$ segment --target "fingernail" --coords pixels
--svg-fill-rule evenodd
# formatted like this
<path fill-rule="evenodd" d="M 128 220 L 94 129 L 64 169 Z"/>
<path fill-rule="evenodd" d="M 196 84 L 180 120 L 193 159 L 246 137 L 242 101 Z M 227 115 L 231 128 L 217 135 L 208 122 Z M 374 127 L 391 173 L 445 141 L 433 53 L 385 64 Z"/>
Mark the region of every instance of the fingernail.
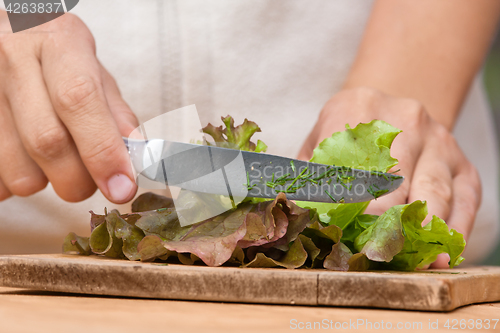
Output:
<path fill-rule="evenodd" d="M 108 181 L 108 188 L 109 194 L 112 200 L 118 202 L 122 202 L 129 198 L 135 186 L 133 182 L 130 179 L 130 178 L 122 174 L 118 174 L 111 177 Z"/>

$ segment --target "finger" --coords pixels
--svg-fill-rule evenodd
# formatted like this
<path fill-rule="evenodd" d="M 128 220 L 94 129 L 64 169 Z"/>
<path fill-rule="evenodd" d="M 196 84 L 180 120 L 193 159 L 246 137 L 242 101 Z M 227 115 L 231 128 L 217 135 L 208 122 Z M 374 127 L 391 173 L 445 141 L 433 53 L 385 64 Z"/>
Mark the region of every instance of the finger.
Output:
<path fill-rule="evenodd" d="M 463 235 L 466 242 L 473 228 L 476 213 L 481 203 L 481 189 L 480 180 L 476 170 L 464 159 L 462 164 L 467 166 L 460 170 L 456 177 L 453 180 L 453 197 L 450 215 L 447 221 L 448 227 L 455 230 Z M 448 268 L 450 259 L 448 253 L 440 253 L 436 261 L 431 266 L 431 268 Z"/>
<path fill-rule="evenodd" d="M 135 184 L 128 153 L 124 144 L 119 130 L 107 103 L 100 68 L 95 56 L 94 43 L 91 36 L 82 23 L 74 18 L 76 26 L 63 42 L 49 43 L 42 48 L 43 71 L 51 99 L 58 115 L 67 128 L 75 142 L 83 162 L 89 171 L 96 184 L 107 198 L 116 203 L 123 203 L 132 199 L 137 189 Z"/>
<path fill-rule="evenodd" d="M 16 130 L 16 127 L 7 101 L 4 97 L 0 103 L 0 153 L 2 157 L 2 161 L 0 164 L 0 177 L 3 179 L 2 184 L 2 189 L 0 189 L 0 198 L 6 198 L 12 194 L 20 196 L 28 196 L 37 192 L 46 187 L 48 181 L 43 172 L 28 154 L 24 148 L 20 138 Z"/>
<path fill-rule="evenodd" d="M 427 202 L 428 214 L 423 223 L 428 223 L 431 219 L 434 214 L 435 215 L 445 220 L 449 217 L 453 195 L 452 192 L 452 177 L 449 162 L 436 155 L 436 150 L 430 148 L 424 152 L 418 162 L 412 179 L 412 183 L 408 198 L 408 202 L 413 202 L 417 200 L 424 200 Z"/>
<path fill-rule="evenodd" d="M 3 183 L 0 179 L 0 201 L 3 201 L 7 199 L 12 196 L 12 194 Z"/>
<path fill-rule="evenodd" d="M 137 118 L 128 105 L 123 99 L 115 80 L 103 66 L 99 64 L 102 75 L 103 85 L 104 91 L 109 108 L 114 119 L 122 136 L 128 137 L 132 131 L 138 127 L 139 125 Z"/>
<path fill-rule="evenodd" d="M 464 235 L 464 240 L 468 239 L 473 227 L 477 211 L 479 208 L 481 201 L 481 185 L 478 173 L 474 167 L 467 162 L 464 162 L 465 165 L 453 179 L 453 197 L 451 213 L 447 221 L 447 223 L 450 229 L 454 229 Z"/>
<path fill-rule="evenodd" d="M 305 161 L 309 161 L 312 157 L 314 148 L 312 143 L 310 142 L 313 140 L 310 135 L 306 140 L 302 146 L 297 157 L 297 159 Z"/>
<path fill-rule="evenodd" d="M 449 268 L 449 266 L 450 256 L 447 254 L 449 253 L 443 253 L 439 254 L 436 261 L 429 266 L 432 268 Z"/>
<path fill-rule="evenodd" d="M 41 177 L 37 174 L 42 172 L 48 178 L 57 194 L 66 201 L 74 202 L 83 200 L 91 196 L 96 191 L 96 185 L 81 160 L 75 145 L 64 125 L 60 120 L 54 110 L 46 88 L 39 62 L 35 57 L 23 59 L 23 65 L 12 67 L 7 90 L 17 133 L 22 141 L 24 148 L 18 146 L 17 150 L 21 153 L 25 149 L 32 159 L 30 164 L 26 157 L 22 153 L 23 159 L 17 158 L 34 170 L 34 160 L 41 169 L 36 174 L 33 170 L 33 177 Z M 15 138 L 15 134 L 11 133 L 9 138 Z"/>
<path fill-rule="evenodd" d="M 12 196 L 12 194 L 7 188 L 4 184 L 1 178 L 0 179 L 0 201 L 3 201 Z"/>
<path fill-rule="evenodd" d="M 330 127 L 319 119 L 315 125 L 313 129 L 306 139 L 301 148 L 298 154 L 297 159 L 305 161 L 309 161 L 312 158 L 314 149 L 316 148 L 323 139 L 323 137 L 328 137 L 327 131 L 330 132 Z M 326 132 L 321 135 L 319 133 L 321 132 Z M 321 137 L 321 140 L 318 139 Z M 332 132 L 333 134 L 333 129 Z"/>

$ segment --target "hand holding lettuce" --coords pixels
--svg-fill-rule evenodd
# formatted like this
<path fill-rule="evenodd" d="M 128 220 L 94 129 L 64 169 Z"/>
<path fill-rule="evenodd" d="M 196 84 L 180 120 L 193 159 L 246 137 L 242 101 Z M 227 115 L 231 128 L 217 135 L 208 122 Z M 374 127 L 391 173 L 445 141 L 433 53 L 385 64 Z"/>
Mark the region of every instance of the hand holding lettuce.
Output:
<path fill-rule="evenodd" d="M 405 176 L 405 181 L 400 188 L 393 193 L 372 202 L 365 211 L 370 214 L 381 215 L 393 206 L 410 203 L 417 200 L 427 200 L 429 214 L 423 222 L 429 223 L 433 215 L 438 216 L 446 221 L 448 226 L 462 233 L 467 241 L 473 227 L 475 218 L 481 201 L 481 184 L 477 170 L 467 158 L 451 132 L 453 122 L 443 118 L 453 115 L 442 110 L 430 110 L 416 100 L 409 98 L 403 98 L 390 95 L 373 88 L 352 86 L 336 94 L 325 104 L 314 127 L 305 141 L 299 155 L 301 159 L 310 159 L 315 148 L 335 131 L 342 131 L 346 123 L 353 125 L 370 122 L 373 118 L 383 120 L 403 131 L 392 144 L 391 155 L 399 159 L 399 165 L 393 169 L 401 169 L 400 175 Z M 447 268 L 449 258 L 443 253 L 432 266 L 438 268 Z"/>
<path fill-rule="evenodd" d="M 247 200 L 234 209 L 211 219 L 186 227 L 181 227 L 170 199 L 150 194 L 142 195 L 133 204 L 133 213 L 122 215 L 116 211 L 100 215 L 92 214 L 92 232 L 90 238 L 79 237 L 72 233 L 66 237 L 63 250 L 66 253 L 76 252 L 82 254 L 95 253 L 117 258 L 126 258 L 130 260 L 165 260 L 172 256 L 182 263 L 192 264 L 200 260 L 210 266 L 218 266 L 225 263 L 245 267 L 282 267 L 291 268 L 308 267 L 313 268 L 322 267 L 332 270 L 349 270 L 384 269 L 413 270 L 433 262 L 439 253 L 449 253 L 451 267 L 458 265 L 463 259 L 460 255 L 466 245 L 461 234 L 453 230 L 449 231 L 445 222 L 437 217 L 424 227 L 420 226 L 427 214 L 426 203 L 421 201 L 393 207 L 380 216 L 362 214 L 369 203 L 345 204 L 302 202 L 295 203 L 286 199 L 285 194 L 281 193 L 275 200 Z M 338 132 L 323 141 L 314 151 L 312 162 L 340 165 L 369 170 L 386 172 L 398 163 L 390 154 L 390 147 L 399 130 L 382 121 L 375 120 L 367 124 L 360 124 L 353 129 L 348 127 L 344 132 Z M 253 134 L 260 130 L 256 124 L 246 120 L 242 125 L 234 127 L 234 120 L 230 116 L 223 118 L 226 128 L 209 125 L 202 130 L 213 137 L 217 145 L 230 147 L 235 145 L 244 150 L 265 151 L 266 145 L 259 140 L 256 145 L 250 141 Z M 204 198 L 193 196 L 194 203 Z"/>

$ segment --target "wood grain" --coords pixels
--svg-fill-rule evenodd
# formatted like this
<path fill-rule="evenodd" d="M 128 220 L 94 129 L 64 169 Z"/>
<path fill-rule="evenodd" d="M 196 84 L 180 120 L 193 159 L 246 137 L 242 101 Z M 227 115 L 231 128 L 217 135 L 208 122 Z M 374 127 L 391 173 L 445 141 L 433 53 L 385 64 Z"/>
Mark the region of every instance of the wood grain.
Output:
<path fill-rule="evenodd" d="M 500 303 L 475 305 L 460 308 L 450 312 L 430 312 L 353 308 L 245 304 L 124 298 L 103 296 L 45 292 L 0 287 L 0 332 L 17 333 L 53 333 L 64 332 L 79 333 L 100 332 L 135 333 L 139 332 L 226 333 L 237 333 L 312 331 L 308 329 L 300 329 L 308 324 L 332 322 L 333 326 L 345 323 L 356 323 L 354 327 L 343 329 L 320 329 L 315 331 L 361 332 L 365 333 L 390 331 L 405 332 L 451 332 L 445 327 L 446 321 L 460 320 L 486 323 L 486 319 L 498 318 L 500 313 Z M 471 332 L 497 332 L 500 324 L 494 329 L 466 329 L 460 331 Z M 377 329 L 376 324 L 382 322 L 386 327 L 391 326 L 391 330 Z M 429 322 L 438 323 L 437 328 L 429 329 Z M 396 329 L 398 325 L 408 325 L 406 329 Z"/>
<path fill-rule="evenodd" d="M 0 256 L 0 282 L 2 286 L 71 293 L 166 299 L 278 304 L 365 307 L 432 311 L 449 311 L 466 304 L 500 301 L 500 267 L 480 267 L 463 269 L 409 272 L 335 272 L 322 270 L 250 269 L 176 265 L 165 265 L 117 260 L 94 256 L 48 255 L 26 255 L 22 256 Z"/>

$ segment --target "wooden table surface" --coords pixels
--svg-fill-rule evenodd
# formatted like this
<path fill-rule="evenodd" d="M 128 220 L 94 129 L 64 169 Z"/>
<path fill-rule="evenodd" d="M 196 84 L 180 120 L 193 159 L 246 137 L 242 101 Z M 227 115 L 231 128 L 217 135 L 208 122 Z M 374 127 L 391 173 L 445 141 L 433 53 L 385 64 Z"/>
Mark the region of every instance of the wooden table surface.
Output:
<path fill-rule="evenodd" d="M 318 322 L 325 326 L 317 331 L 372 332 L 386 331 L 389 324 L 395 331 L 398 325 L 402 327 L 398 332 L 449 332 L 453 323 L 461 331 L 469 331 L 496 332 L 500 331 L 500 322 L 493 330 L 494 319 L 500 319 L 500 303 L 479 304 L 464 307 L 445 313 L 372 309 L 243 304 L 188 301 L 176 301 L 68 294 L 0 287 L 0 333 L 33 332 L 43 333 L 66 332 L 76 333 L 81 332 L 118 332 L 122 333 L 135 332 L 268 332 L 312 331 L 306 327 Z M 471 328 L 460 329 L 460 320 Z M 438 329 L 429 329 L 429 322 L 436 324 Z M 490 319 L 490 329 L 485 329 L 486 319 Z M 483 328 L 479 331 L 478 322 L 482 321 Z M 335 329 L 335 323 L 338 328 L 343 324 L 343 329 Z M 444 327 L 448 320 L 450 328 Z"/>

